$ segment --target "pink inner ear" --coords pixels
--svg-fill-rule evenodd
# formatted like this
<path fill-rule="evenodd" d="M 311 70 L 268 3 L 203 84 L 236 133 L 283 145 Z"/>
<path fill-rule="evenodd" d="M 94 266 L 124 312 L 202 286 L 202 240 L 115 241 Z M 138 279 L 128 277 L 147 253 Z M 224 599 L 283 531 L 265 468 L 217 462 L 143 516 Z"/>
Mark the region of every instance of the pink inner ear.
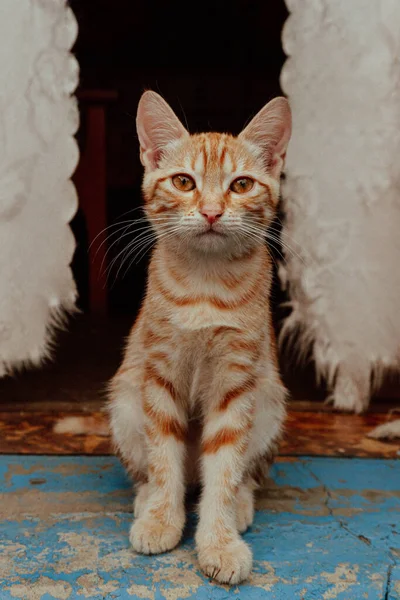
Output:
<path fill-rule="evenodd" d="M 274 99 L 264 107 L 252 120 L 249 124 L 242 132 L 239 137 L 244 139 L 261 148 L 264 152 L 265 164 L 272 176 L 279 177 L 280 171 L 282 167 L 291 133 L 291 113 L 288 101 L 284 98 L 279 97 Z"/>
<path fill-rule="evenodd" d="M 146 91 L 142 96 L 139 103 L 136 122 L 138 135 L 140 143 L 142 164 L 149 169 L 157 168 L 160 159 L 164 148 L 169 144 L 188 135 L 188 133 L 167 103 L 157 93 L 150 91 Z"/>

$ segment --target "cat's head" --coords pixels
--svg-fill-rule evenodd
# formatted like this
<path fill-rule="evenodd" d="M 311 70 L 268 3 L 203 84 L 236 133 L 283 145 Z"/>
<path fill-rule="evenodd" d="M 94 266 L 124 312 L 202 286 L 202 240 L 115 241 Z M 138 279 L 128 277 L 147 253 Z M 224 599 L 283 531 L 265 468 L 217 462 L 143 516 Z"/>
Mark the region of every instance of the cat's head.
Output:
<path fill-rule="evenodd" d="M 208 253 L 230 252 L 239 253 L 263 243 L 265 230 L 275 214 L 279 192 L 279 180 L 291 131 L 291 112 L 287 101 L 284 97 L 275 98 L 256 115 L 238 137 L 214 132 L 190 135 L 166 102 L 156 92 L 148 91 L 141 96 L 137 116 L 137 128 L 140 145 L 141 161 L 145 168 L 143 187 L 146 213 L 159 237 L 169 243 Z"/>

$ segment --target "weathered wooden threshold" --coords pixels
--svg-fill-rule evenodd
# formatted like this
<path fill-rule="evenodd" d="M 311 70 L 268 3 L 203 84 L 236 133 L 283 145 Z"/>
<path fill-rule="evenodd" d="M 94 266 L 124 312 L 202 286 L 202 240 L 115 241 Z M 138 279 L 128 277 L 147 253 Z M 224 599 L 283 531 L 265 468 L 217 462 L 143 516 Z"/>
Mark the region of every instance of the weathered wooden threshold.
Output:
<path fill-rule="evenodd" d="M 344 457 L 349 456 L 379 458 L 397 458 L 400 454 L 400 446 L 398 442 L 372 440 L 366 436 L 377 425 L 399 416 L 390 412 L 391 405 L 383 403 L 362 415 L 352 415 L 334 412 L 331 408 L 322 403 L 301 401 L 290 402 L 284 437 L 280 447 L 280 456 L 319 456 Z M 0 454 L 25 454 L 76 455 L 83 454 L 106 455 L 111 454 L 112 450 L 109 437 L 102 435 L 86 435 L 56 434 L 53 429 L 56 423 L 67 416 L 90 416 L 103 427 L 108 422 L 99 401 L 81 403 L 78 410 L 77 404 L 40 402 L 26 405 L 11 404 L 1 405 L 0 420 Z"/>

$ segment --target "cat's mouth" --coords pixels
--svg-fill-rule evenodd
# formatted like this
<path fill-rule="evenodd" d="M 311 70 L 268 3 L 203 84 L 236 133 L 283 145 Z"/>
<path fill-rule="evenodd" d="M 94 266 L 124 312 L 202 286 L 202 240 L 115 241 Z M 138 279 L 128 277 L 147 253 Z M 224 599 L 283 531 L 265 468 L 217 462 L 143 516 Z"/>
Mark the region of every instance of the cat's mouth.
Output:
<path fill-rule="evenodd" d="M 221 232 L 214 229 L 215 228 L 210 227 L 210 228 L 198 234 L 200 236 L 205 236 L 209 235 L 214 236 L 225 236 L 225 234 Z"/>

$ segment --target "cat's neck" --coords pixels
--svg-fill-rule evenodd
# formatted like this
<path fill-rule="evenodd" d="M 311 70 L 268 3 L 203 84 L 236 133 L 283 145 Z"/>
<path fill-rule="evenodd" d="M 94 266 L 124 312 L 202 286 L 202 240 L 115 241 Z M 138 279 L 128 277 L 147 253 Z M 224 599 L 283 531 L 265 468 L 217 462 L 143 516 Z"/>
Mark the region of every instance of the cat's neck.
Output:
<path fill-rule="evenodd" d="M 160 266 L 173 270 L 178 277 L 187 281 L 191 279 L 216 280 L 220 277 L 226 277 L 227 275 L 238 276 L 244 275 L 247 278 L 258 271 L 257 266 L 268 258 L 268 251 L 264 245 L 258 245 L 238 255 L 229 255 L 213 253 L 206 253 L 194 252 L 187 249 L 179 250 L 170 247 L 163 242 L 159 242 L 156 247 L 153 256 Z"/>

